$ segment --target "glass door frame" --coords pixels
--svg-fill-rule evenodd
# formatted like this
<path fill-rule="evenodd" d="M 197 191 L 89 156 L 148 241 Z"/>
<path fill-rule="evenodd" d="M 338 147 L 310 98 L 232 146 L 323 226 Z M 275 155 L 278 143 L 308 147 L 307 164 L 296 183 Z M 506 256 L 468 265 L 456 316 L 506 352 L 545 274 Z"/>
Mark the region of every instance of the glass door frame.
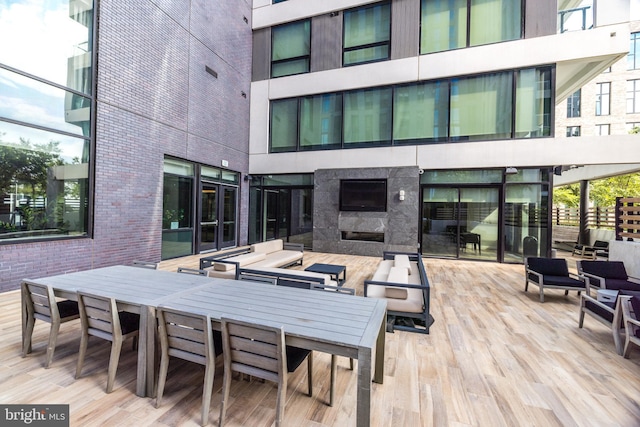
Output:
<path fill-rule="evenodd" d="M 237 246 L 238 238 L 238 209 L 239 211 L 238 201 L 240 193 L 240 187 L 218 182 L 214 182 L 210 180 L 201 178 L 198 188 L 197 205 L 197 217 L 198 221 L 195 246 L 197 249 L 197 253 L 204 253 L 213 252 Z M 201 222 L 203 206 L 201 197 L 204 186 L 215 187 L 217 193 L 216 206 L 216 221 L 215 242 L 212 248 L 202 248 L 202 235 Z M 233 241 L 226 241 L 223 239 L 224 235 L 224 225 L 225 201 L 224 192 L 230 190 L 235 192 L 234 221 L 235 228 Z"/>

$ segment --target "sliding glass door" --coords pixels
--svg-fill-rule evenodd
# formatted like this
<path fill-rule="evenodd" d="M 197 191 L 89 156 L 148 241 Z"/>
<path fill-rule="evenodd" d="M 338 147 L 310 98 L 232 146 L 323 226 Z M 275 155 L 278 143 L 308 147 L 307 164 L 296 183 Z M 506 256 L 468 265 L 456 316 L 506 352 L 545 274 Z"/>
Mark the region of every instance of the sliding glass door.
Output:
<path fill-rule="evenodd" d="M 498 248 L 500 192 L 498 187 L 478 188 L 459 188 L 423 187 L 422 194 L 422 253 L 426 255 L 474 259 L 498 260 Z"/>

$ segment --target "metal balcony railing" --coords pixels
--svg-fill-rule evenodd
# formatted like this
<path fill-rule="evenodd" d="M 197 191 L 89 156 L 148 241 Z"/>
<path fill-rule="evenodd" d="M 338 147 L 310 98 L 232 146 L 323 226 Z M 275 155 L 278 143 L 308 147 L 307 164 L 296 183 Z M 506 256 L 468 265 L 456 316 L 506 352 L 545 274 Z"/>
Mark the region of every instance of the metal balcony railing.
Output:
<path fill-rule="evenodd" d="M 582 31 L 593 28 L 593 13 L 590 5 L 587 6 L 563 10 L 558 12 L 559 18 L 559 32 L 562 33 L 569 31 Z"/>

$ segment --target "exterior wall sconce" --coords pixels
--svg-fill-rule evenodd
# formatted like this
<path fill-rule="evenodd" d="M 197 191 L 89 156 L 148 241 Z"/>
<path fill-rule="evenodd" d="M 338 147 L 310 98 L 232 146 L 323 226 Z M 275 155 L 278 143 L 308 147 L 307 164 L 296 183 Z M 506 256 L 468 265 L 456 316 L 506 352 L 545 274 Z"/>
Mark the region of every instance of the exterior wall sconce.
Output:
<path fill-rule="evenodd" d="M 404 201 L 405 199 L 405 192 L 404 190 L 400 190 L 399 193 L 399 199 L 400 201 Z"/>
<path fill-rule="evenodd" d="M 505 171 L 506 174 L 516 174 L 518 173 L 518 169 L 514 167 L 507 167 Z"/>

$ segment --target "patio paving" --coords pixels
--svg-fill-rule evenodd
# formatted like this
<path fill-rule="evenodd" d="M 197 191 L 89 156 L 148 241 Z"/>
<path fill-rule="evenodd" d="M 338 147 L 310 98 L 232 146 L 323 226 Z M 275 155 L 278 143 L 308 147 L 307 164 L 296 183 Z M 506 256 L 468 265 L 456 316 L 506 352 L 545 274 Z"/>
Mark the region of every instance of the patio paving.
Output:
<path fill-rule="evenodd" d="M 399 332 L 387 334 L 384 384 L 372 384 L 372 426 L 640 426 L 640 350 L 634 347 L 629 360 L 616 354 L 610 330 L 588 316 L 583 329 L 578 328 L 579 298 L 572 292 L 567 298 L 562 291 L 545 292 L 545 303 L 539 303 L 536 289 L 524 292 L 524 266 L 426 258 L 425 264 L 432 287 L 431 311 L 435 320 L 429 335 Z M 72 426 L 199 426 L 203 368 L 176 360 L 171 363 L 162 407 L 155 409 L 153 399 L 135 396 L 135 353 L 124 347 L 113 394 L 104 394 L 109 344 L 100 340 L 91 341 L 82 379 L 74 380 L 80 325 L 62 325 L 52 368 L 42 369 L 49 325 L 38 321 L 34 334 L 34 351 L 26 358 L 20 358 L 20 293 L 16 291 L 0 294 L 0 328 L 3 340 L 0 346 L 0 403 L 70 404 Z M 339 358 L 336 405 L 328 408 L 330 355 L 317 353 L 314 362 L 314 397 L 306 397 L 306 376 L 304 368 L 290 376 L 284 424 L 294 426 L 355 426 L 356 374 L 349 370 L 347 358 Z M 276 389 L 271 383 L 233 381 L 228 418 L 229 426 L 270 426 L 274 422 Z M 374 270 L 379 258 L 306 252 L 302 269 L 316 262 L 347 265 L 347 285 L 362 295 L 364 281 Z M 220 398 L 222 360 L 218 361 L 211 410 L 211 425 L 217 425 Z M 162 262 L 160 268 L 174 271 L 178 266 L 197 267 L 200 255 Z"/>

